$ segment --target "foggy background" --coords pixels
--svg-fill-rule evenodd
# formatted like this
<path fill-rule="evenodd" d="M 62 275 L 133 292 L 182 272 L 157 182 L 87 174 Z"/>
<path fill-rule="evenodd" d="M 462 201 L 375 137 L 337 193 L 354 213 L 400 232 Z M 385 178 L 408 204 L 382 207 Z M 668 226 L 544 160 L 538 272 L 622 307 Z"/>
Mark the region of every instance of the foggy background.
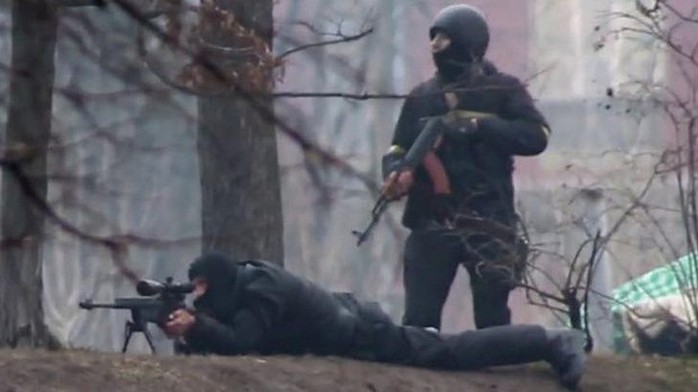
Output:
<path fill-rule="evenodd" d="M 492 33 L 488 57 L 500 70 L 523 79 L 552 126 L 550 147 L 541 156 L 516 159 L 517 202 L 534 245 L 542 251 L 535 263 L 554 278 L 560 278 L 582 242 L 599 230 L 604 234 L 616 229 L 613 240 L 600 257 L 594 281 L 596 291 L 608 294 L 613 287 L 676 256 L 683 242 L 677 212 L 666 209 L 656 213 L 676 248 L 655 241 L 654 231 L 642 217 L 624 218 L 623 211 L 644 188 L 656 156 L 671 138 L 651 104 L 637 97 L 631 83 L 637 80 L 673 83 L 666 57 L 651 39 L 625 39 L 611 33 L 617 26 L 612 12 L 634 11 L 634 2 L 626 0 L 472 0 L 487 15 Z M 139 25 L 116 10 L 73 9 L 62 18 L 56 57 L 56 86 L 50 168 L 49 200 L 64 218 L 90 233 L 134 235 L 147 239 L 145 245 L 129 247 L 128 265 L 144 277 L 185 279 L 187 265 L 200 253 L 200 195 L 196 146 L 196 98 L 168 87 L 146 68 L 138 53 Z M 277 135 L 282 188 L 286 268 L 334 290 L 353 291 L 363 298 L 378 300 L 397 322 L 402 314 L 401 251 L 407 232 L 399 226 L 403 204 L 395 203 L 379 223 L 368 242 L 358 249 L 351 231 L 366 226 L 375 197 L 360 180 L 304 154 L 289 138 Z M 459 1 L 417 0 L 279 0 L 275 9 L 276 36 L 273 49 L 277 55 L 300 45 L 323 39 L 313 30 L 351 35 L 371 27 L 375 31 L 360 40 L 296 52 L 287 57 L 275 91 L 404 94 L 434 73 L 428 48 L 428 27 L 439 8 Z M 43 255 L 44 308 L 46 320 L 53 333 L 66 345 L 113 351 L 121 348 L 126 311 L 80 310 L 76 303 L 86 297 L 102 302 L 136 294 L 129 282 L 119 275 L 104 249 L 79 241 L 49 224 Z M 402 99 L 286 98 L 275 101 L 278 115 L 305 136 L 378 182 L 380 158 L 388 147 Z M 444 312 L 444 331 L 473 328 L 466 272 L 460 271 Z M 521 288 L 510 298 L 515 322 L 538 322 L 552 325 L 560 322 L 549 310 L 529 304 Z M 598 350 L 611 344 L 605 303 L 597 295 L 590 309 Z M 647 200 L 658 205 L 676 200 L 671 180 L 661 178 L 646 190 Z M 1 14 L 0 58 L 8 63 L 10 18 L 6 7 Z M 161 58 L 167 69 L 177 69 L 185 60 L 174 56 Z M 130 351 L 148 351 L 139 336 Z M 160 349 L 168 344 L 153 327 Z M 1 74 L 0 86 L 7 91 L 7 74 Z"/>

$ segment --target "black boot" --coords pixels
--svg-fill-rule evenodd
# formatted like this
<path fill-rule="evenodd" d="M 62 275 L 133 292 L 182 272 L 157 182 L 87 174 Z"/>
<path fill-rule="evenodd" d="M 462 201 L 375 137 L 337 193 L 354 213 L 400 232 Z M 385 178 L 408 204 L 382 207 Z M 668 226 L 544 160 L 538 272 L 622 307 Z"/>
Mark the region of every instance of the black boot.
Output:
<path fill-rule="evenodd" d="M 547 329 L 540 326 L 530 325 L 514 325 L 487 328 L 475 331 L 469 331 L 453 335 L 440 335 L 452 354 L 451 364 L 453 369 L 468 370 L 494 366 L 514 365 L 540 361 L 546 361 L 551 364 L 557 374 L 562 385 L 571 389 L 575 388 L 582 376 L 584 369 L 585 355 L 583 348 L 585 341 L 585 337 L 580 331 L 569 329 Z"/>
<path fill-rule="evenodd" d="M 560 381 L 562 385 L 570 389 L 576 389 L 577 386 L 584 372 L 585 362 L 585 354 L 584 350 L 585 340 L 585 336 L 581 331 L 572 329 L 547 329 L 546 327 L 545 332 L 549 350 L 548 355 L 546 359 L 557 373 Z"/>

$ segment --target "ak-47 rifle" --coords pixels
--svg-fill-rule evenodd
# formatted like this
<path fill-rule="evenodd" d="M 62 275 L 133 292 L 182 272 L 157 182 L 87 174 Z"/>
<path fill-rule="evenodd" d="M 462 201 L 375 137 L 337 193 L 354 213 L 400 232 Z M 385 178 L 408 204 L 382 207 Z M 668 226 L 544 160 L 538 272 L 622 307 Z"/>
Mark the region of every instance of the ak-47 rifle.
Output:
<path fill-rule="evenodd" d="M 435 157 L 434 150 L 445 128 L 445 125 L 452 121 L 452 117 L 448 114 L 443 116 L 437 116 L 424 118 L 425 124 L 423 129 L 419 134 L 405 156 L 391 170 L 399 173 L 406 170 L 413 170 L 426 160 L 440 167 L 435 169 L 441 173 L 436 175 L 445 178 L 446 183 L 445 171 L 439 160 Z M 370 233 L 379 220 L 381 216 L 393 200 L 382 192 L 371 211 L 371 220 L 368 226 L 362 231 L 355 230 L 351 232 L 357 237 L 357 246 L 360 246 L 368 237 Z"/>
<path fill-rule="evenodd" d="M 141 297 L 129 298 L 116 298 L 113 303 L 95 303 L 88 299 L 79 303 L 80 308 L 90 310 L 97 308 L 120 309 L 127 309 L 131 311 L 131 320 L 127 320 L 125 325 L 124 342 L 122 348 L 122 353 L 126 352 L 131 336 L 135 332 L 143 333 L 153 353 L 156 351 L 147 328 L 147 323 L 153 323 L 162 327 L 168 320 L 169 315 L 176 310 L 184 308 L 184 299 L 187 294 L 193 292 L 194 286 L 190 283 L 179 283 L 173 282 L 172 278 L 168 277 L 165 282 L 161 282 L 145 279 L 138 282 L 136 290 Z"/>
<path fill-rule="evenodd" d="M 456 132 L 460 132 L 457 125 L 462 120 L 470 121 L 475 118 L 482 118 L 495 117 L 494 114 L 453 109 L 457 106 L 457 98 L 450 98 L 447 93 L 446 101 L 453 110 L 441 116 L 426 117 L 421 119 L 425 124 L 423 129 L 419 134 L 404 158 L 398 162 L 396 166 L 391 168 L 391 172 L 401 172 L 407 170 L 413 170 L 422 163 L 434 186 L 434 194 L 447 194 L 451 193 L 450 184 L 444 166 L 434 151 L 442 135 L 450 129 L 456 128 Z M 357 238 L 357 247 L 365 241 L 376 224 L 393 199 L 381 194 L 371 211 L 371 220 L 368 226 L 362 231 L 351 231 Z"/>

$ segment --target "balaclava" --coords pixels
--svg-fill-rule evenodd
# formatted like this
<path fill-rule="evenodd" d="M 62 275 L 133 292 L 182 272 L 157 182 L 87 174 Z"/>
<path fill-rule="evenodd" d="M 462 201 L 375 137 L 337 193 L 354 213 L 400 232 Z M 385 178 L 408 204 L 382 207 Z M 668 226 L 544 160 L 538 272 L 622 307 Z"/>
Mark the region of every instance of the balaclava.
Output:
<path fill-rule="evenodd" d="M 204 294 L 194 300 L 194 305 L 197 310 L 207 313 L 219 319 L 225 319 L 233 313 L 237 306 L 235 295 L 235 283 L 239 264 L 237 263 L 235 259 L 221 253 L 214 252 L 204 254 L 193 261 L 189 268 L 188 275 L 190 282 L 199 277 L 205 278 L 208 284 L 208 288 Z"/>

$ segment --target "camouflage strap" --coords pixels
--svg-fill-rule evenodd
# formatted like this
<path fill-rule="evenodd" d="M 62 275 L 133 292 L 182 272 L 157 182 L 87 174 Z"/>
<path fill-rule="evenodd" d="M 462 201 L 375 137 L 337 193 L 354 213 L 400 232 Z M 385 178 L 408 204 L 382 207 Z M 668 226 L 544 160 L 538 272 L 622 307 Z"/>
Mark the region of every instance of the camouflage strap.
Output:
<path fill-rule="evenodd" d="M 509 226 L 493 220 L 466 214 L 462 214 L 455 217 L 452 223 L 452 227 L 459 229 L 466 229 L 474 233 L 485 234 L 504 242 L 509 243 L 513 243 L 518 240 L 519 236 L 518 232 L 513 228 Z"/>
<path fill-rule="evenodd" d="M 515 228 L 490 219 L 463 214 L 455 217 L 451 226 L 467 240 L 470 236 L 484 235 L 490 237 L 495 241 L 501 252 L 496 259 L 481 259 L 476 266 L 476 270 L 480 275 L 499 276 L 500 281 L 505 280 L 513 287 L 523 280 L 529 252 L 529 243 Z"/>

